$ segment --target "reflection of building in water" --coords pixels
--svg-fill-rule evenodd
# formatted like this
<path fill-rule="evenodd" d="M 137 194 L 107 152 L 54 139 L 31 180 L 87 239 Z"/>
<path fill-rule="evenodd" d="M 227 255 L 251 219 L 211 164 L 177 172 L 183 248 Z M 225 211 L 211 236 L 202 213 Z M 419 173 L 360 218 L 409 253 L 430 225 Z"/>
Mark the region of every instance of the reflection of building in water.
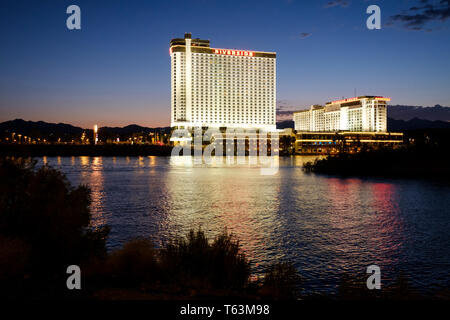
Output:
<path fill-rule="evenodd" d="M 280 175 L 267 176 L 267 179 L 261 179 L 260 171 L 247 168 L 243 169 L 223 162 L 216 162 L 214 171 L 207 168 L 183 165 L 174 157 L 170 157 L 169 173 L 164 181 L 168 204 L 165 206 L 170 209 L 167 218 L 162 226 L 168 230 L 178 230 L 182 236 L 191 229 L 195 230 L 199 227 L 206 232 L 211 239 L 226 229 L 233 234 L 241 241 L 243 252 L 253 261 L 266 262 L 270 260 L 268 248 L 274 248 L 279 240 L 274 231 L 283 227 L 283 220 L 277 215 L 280 205 L 280 190 L 282 183 Z M 193 164 L 193 160 L 185 162 Z"/>
<path fill-rule="evenodd" d="M 323 229 L 319 231 L 327 244 L 332 243 L 331 248 L 337 252 L 326 261 L 332 268 L 346 270 L 349 266 L 349 260 L 355 265 L 365 265 L 368 261 L 375 262 L 383 269 L 391 270 L 397 266 L 405 239 L 404 221 L 401 217 L 398 205 L 398 199 L 394 198 L 400 193 L 395 184 L 371 182 L 355 178 L 353 179 L 329 178 L 324 182 L 328 185 L 323 191 L 323 202 L 327 203 L 329 210 L 333 214 L 325 215 L 326 219 L 320 220 Z M 367 254 L 360 255 L 361 251 Z"/>

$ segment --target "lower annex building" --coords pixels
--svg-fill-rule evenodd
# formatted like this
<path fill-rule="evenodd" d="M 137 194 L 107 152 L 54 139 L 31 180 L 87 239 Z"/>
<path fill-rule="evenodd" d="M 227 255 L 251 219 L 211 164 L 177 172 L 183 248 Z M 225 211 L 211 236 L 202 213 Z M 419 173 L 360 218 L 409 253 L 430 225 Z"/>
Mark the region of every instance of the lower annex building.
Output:
<path fill-rule="evenodd" d="M 312 105 L 309 109 L 294 112 L 293 117 L 296 134 L 295 151 L 298 153 L 313 154 L 330 153 L 337 153 L 344 150 L 353 150 L 356 152 L 365 144 L 389 145 L 394 146 L 403 143 L 403 133 L 393 133 L 387 131 L 387 107 L 386 103 L 390 98 L 379 96 L 360 96 L 328 102 L 324 106 L 318 105 Z"/>

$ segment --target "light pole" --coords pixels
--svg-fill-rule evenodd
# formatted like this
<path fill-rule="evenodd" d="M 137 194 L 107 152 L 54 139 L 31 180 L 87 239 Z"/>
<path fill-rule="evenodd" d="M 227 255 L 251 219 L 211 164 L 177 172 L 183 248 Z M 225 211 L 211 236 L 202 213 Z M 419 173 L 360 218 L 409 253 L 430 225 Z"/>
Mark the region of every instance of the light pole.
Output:
<path fill-rule="evenodd" d="M 94 126 L 94 141 L 95 145 L 97 144 L 98 140 L 98 127 L 96 123 Z"/>

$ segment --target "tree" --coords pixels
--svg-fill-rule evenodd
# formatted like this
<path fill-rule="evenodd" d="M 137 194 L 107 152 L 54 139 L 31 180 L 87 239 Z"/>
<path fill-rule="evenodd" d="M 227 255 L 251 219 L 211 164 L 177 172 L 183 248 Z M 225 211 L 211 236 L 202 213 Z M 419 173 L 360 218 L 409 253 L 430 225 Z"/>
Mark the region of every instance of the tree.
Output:
<path fill-rule="evenodd" d="M 21 282 L 25 278 L 35 282 L 46 282 L 49 278 L 65 277 L 65 269 L 72 264 L 81 264 L 93 258 L 106 255 L 105 241 L 109 230 L 106 226 L 95 230 L 90 227 L 91 215 L 89 206 L 91 201 L 89 188 L 85 186 L 72 187 L 64 175 L 59 171 L 46 166 L 36 169 L 36 162 L 29 159 L 22 159 L 0 158 L 0 238 L 7 239 L 3 242 L 8 244 L 0 253 L 0 274 L 2 271 L 1 262 L 6 259 L 5 254 L 13 255 L 22 255 L 19 269 L 23 270 Z M 16 248 L 22 248 L 21 253 L 15 252 Z M 17 263 L 9 259 L 12 264 Z"/>

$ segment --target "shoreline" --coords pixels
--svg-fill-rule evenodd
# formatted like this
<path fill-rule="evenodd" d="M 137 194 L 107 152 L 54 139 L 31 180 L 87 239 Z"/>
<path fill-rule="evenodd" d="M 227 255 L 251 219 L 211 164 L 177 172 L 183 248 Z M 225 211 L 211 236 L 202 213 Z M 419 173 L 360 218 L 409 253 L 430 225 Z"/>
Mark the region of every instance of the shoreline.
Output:
<path fill-rule="evenodd" d="M 405 149 L 401 150 L 383 150 L 363 152 L 355 154 L 350 154 L 344 153 L 305 163 L 302 169 L 306 174 L 312 173 L 317 175 L 342 178 L 381 178 L 404 179 L 413 179 L 443 181 L 450 181 L 450 169 L 446 161 L 448 154 L 445 150 L 424 150 Z"/>
<path fill-rule="evenodd" d="M 142 144 L 110 144 L 88 145 L 66 144 L 0 144 L 0 156 L 34 157 L 38 157 L 45 156 L 49 157 L 58 156 L 66 157 L 79 156 L 103 156 L 107 157 L 122 156 L 171 156 L 173 146 Z M 278 157 L 289 157 L 294 155 L 284 153 L 280 153 Z"/>
<path fill-rule="evenodd" d="M 50 156 L 69 156 L 67 157 L 76 156 L 169 156 L 172 150 L 172 146 L 146 145 L 133 145 L 129 144 L 117 145 L 113 144 L 95 145 L 50 144 L 41 144 L 37 145 L 23 144 L 2 144 L 0 147 L 0 156 L 7 156 L 30 157 Z"/>

